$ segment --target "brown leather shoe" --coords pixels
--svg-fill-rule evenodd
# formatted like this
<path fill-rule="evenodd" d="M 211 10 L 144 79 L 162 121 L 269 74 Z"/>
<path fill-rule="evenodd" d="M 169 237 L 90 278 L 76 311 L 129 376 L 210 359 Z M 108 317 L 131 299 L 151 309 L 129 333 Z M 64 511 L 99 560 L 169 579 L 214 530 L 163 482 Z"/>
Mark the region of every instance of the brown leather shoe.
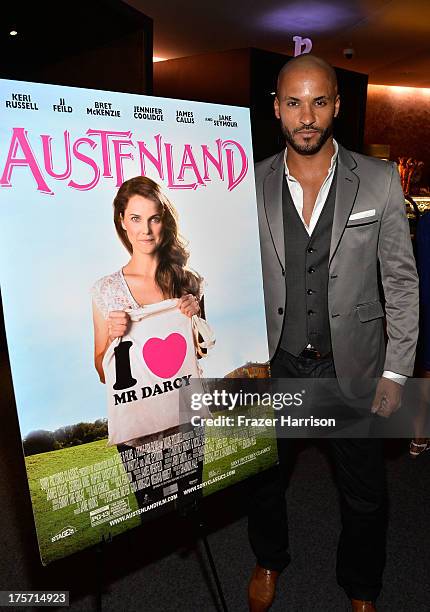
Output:
<path fill-rule="evenodd" d="M 376 608 L 374 603 L 372 601 L 368 601 L 355 599 L 351 599 L 352 611 L 353 612 L 376 612 Z"/>
<path fill-rule="evenodd" d="M 279 571 L 265 569 L 257 564 L 252 574 L 248 588 L 248 600 L 250 612 L 266 612 L 271 606 L 274 600 L 277 581 L 280 573 Z"/>

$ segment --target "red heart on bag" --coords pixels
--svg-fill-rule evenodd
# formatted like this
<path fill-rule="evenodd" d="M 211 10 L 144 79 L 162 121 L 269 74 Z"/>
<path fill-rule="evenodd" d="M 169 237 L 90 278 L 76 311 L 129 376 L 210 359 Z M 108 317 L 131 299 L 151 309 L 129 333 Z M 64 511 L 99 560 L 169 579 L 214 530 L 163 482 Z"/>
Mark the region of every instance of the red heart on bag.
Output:
<path fill-rule="evenodd" d="M 187 350 L 187 343 L 184 337 L 178 333 L 172 333 L 164 339 L 154 337 L 147 340 L 143 347 L 142 351 L 143 359 L 150 370 L 157 376 L 161 378 L 169 378 L 175 375 L 179 370 L 184 362 Z"/>

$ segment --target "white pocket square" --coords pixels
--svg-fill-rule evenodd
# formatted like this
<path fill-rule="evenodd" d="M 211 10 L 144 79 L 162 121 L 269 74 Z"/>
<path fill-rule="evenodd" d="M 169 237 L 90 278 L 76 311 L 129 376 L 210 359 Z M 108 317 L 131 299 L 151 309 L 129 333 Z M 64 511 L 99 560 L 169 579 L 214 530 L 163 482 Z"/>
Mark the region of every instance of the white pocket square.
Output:
<path fill-rule="evenodd" d="M 358 212 L 353 214 L 349 216 L 349 221 L 370 217 L 375 215 L 376 211 L 375 209 L 371 209 L 366 211 Z"/>

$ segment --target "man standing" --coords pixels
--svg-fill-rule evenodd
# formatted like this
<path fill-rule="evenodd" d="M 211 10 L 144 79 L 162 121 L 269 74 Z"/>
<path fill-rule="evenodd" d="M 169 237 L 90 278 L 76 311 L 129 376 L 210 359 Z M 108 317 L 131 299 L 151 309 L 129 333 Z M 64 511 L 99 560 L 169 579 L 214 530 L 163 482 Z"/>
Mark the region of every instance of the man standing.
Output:
<path fill-rule="evenodd" d="M 288 62 L 279 73 L 274 109 L 286 140 L 286 150 L 256 165 L 256 179 L 267 325 L 273 378 L 336 378 L 340 396 L 353 394 L 348 381 L 361 380 L 365 386 L 372 379 L 379 378 L 370 411 L 386 418 L 399 408 L 404 380 L 413 372 L 418 323 L 418 297 L 417 278 L 403 196 L 396 165 L 347 151 L 332 139 L 333 121 L 339 111 L 340 102 L 335 72 L 325 61 L 310 55 L 302 55 Z M 341 501 L 342 528 L 337 553 L 337 579 L 350 599 L 353 611 L 368 612 L 376 609 L 374 603 L 380 591 L 385 560 L 386 500 L 382 441 L 375 439 L 330 439 L 330 444 Z M 263 612 L 271 607 L 279 574 L 289 562 L 285 484 L 287 468 L 285 457 L 287 440 L 278 438 L 280 469 L 264 473 L 260 484 L 254 492 L 249 517 L 249 538 L 258 562 L 249 585 L 249 603 L 251 612 Z M 384 290 L 385 314 L 379 294 L 378 273 Z M 386 316 L 388 342 L 386 347 L 383 324 Z"/>

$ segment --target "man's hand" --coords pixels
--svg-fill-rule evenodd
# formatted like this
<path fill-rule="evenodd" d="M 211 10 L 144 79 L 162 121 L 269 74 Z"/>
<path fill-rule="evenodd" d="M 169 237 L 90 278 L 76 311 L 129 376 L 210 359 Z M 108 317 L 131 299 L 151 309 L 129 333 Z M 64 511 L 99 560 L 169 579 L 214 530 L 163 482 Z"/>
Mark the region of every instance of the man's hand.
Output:
<path fill-rule="evenodd" d="M 372 413 L 387 418 L 399 409 L 401 402 L 403 386 L 391 379 L 381 377 L 377 386 L 371 410 Z"/>

